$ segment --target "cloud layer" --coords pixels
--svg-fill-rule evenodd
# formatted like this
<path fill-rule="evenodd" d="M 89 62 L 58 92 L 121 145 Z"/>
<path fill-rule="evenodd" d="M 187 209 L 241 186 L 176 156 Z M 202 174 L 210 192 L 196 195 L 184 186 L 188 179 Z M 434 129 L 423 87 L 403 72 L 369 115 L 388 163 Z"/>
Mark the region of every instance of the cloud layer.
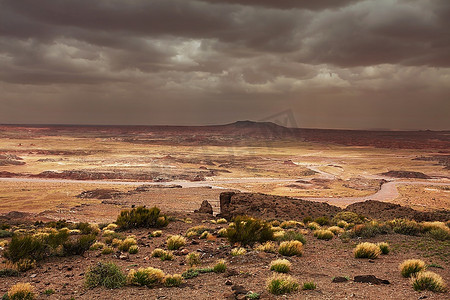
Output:
<path fill-rule="evenodd" d="M 29 123 L 150 124 L 204 124 L 230 122 L 239 119 L 259 119 L 285 109 L 291 109 L 298 119 L 298 125 L 306 127 L 360 128 L 378 127 L 411 129 L 416 128 L 450 129 L 449 115 L 450 67 L 450 2 L 445 0 L 364 0 L 331 1 L 267 0 L 188 0 L 97 0 L 41 0 L 38 5 L 34 0 L 0 0 L 0 122 Z"/>

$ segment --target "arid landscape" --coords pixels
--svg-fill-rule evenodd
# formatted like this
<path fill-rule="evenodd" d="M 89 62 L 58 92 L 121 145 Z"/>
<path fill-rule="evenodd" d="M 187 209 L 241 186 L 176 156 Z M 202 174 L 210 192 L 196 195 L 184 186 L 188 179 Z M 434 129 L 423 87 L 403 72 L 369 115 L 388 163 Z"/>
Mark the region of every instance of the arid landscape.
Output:
<path fill-rule="evenodd" d="M 446 282 L 450 282 L 450 213 L 449 132 L 422 131 L 418 132 L 320 130 L 288 128 L 268 122 L 241 121 L 228 125 L 200 127 L 143 126 L 139 127 L 27 126 L 4 125 L 0 127 L 0 215 L 3 270 L 22 269 L 16 276 L 1 275 L 0 291 L 4 293 L 16 282 L 31 282 L 39 298 L 46 299 L 173 299 L 177 298 L 220 299 L 274 299 L 280 297 L 269 291 L 266 285 L 271 276 L 270 263 L 277 258 L 287 258 L 292 265 L 289 274 L 301 284 L 287 296 L 295 299 L 447 299 L 449 292 L 415 291 L 409 280 L 401 276 L 397 266 L 407 259 L 421 259 Z M 68 239 L 80 237 L 80 222 L 89 222 L 94 229 L 100 227 L 86 250 L 77 255 L 47 253 L 42 257 L 33 257 L 32 267 L 20 268 L 24 258 L 13 262 L 9 247 L 15 237 L 40 234 L 68 227 L 71 233 Z M 182 282 L 175 287 L 156 282 L 146 287 L 137 287 L 133 284 L 117 289 L 86 287 L 87 268 L 101 262 L 113 262 L 126 274 L 132 269 L 154 267 L 168 274 L 184 274 Z M 276 250 L 258 250 L 259 241 L 247 244 L 244 240 L 234 241 L 225 233 L 234 227 L 235 217 L 244 215 L 269 223 L 272 229 L 275 249 L 282 241 L 303 240 L 302 256 L 287 256 Z M 149 208 L 156 206 L 168 217 L 168 225 L 160 226 L 117 227 L 119 212 L 142 206 Z M 375 259 L 354 258 L 353 249 L 362 242 L 389 243 L 390 252 Z M 197 253 L 201 261 L 193 266 L 203 270 L 224 258 L 227 267 L 224 273 L 208 271 L 192 278 L 185 273 L 189 268 L 186 258 L 189 253 Z M 174 235 L 184 236 L 184 246 L 171 252 L 173 257 L 167 260 L 152 257 L 155 248 L 168 249 L 167 239 Z M 140 250 L 133 255 L 119 243 L 129 235 Z M 317 229 L 333 230 L 331 238 L 320 239 Z M 360 275 L 374 275 L 377 279 L 368 283 L 357 282 Z M 301 290 L 304 282 L 314 282 L 316 289 Z M 235 247 L 243 247 L 245 254 L 231 255 Z M 193 228 L 202 228 L 197 235 L 187 233 Z M 151 237 L 157 227 L 162 231 L 161 236 Z M 101 253 L 105 246 L 112 251 L 108 254 Z M 344 282 L 334 283 L 339 276 Z"/>

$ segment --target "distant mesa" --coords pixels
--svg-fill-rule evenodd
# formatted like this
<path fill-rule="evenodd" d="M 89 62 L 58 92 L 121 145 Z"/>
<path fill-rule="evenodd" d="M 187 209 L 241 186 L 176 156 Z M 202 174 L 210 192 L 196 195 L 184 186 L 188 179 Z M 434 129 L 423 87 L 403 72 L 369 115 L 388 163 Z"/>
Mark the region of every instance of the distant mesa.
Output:
<path fill-rule="evenodd" d="M 430 179 L 431 177 L 425 174 L 420 172 L 410 171 L 404 171 L 392 170 L 387 172 L 381 173 L 381 175 L 398 178 L 407 178 L 426 179 Z"/>

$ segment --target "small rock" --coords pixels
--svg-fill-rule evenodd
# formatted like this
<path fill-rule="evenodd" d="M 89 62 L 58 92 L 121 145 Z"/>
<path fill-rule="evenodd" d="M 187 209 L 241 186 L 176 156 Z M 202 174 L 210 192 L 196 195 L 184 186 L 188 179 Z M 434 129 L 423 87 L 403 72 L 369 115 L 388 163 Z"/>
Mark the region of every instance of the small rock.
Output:
<path fill-rule="evenodd" d="M 241 294 L 247 294 L 247 290 L 241 285 L 237 285 L 237 284 L 232 286 L 232 290 L 234 291 L 236 295 Z"/>
<path fill-rule="evenodd" d="M 202 213 L 213 214 L 213 209 L 211 205 L 207 200 L 203 200 L 199 209 L 194 211 L 196 213 Z"/>
<path fill-rule="evenodd" d="M 30 277 L 30 278 L 34 278 L 38 275 L 34 273 L 35 274 L 31 274 Z"/>
<path fill-rule="evenodd" d="M 368 283 L 379 285 L 380 284 L 389 284 L 391 283 L 387 280 L 380 279 L 376 277 L 373 275 L 361 275 L 359 276 L 355 276 L 354 279 L 355 282 Z"/>
<path fill-rule="evenodd" d="M 119 257 L 119 259 L 124 260 L 128 260 L 129 258 L 128 254 L 121 254 Z"/>
<path fill-rule="evenodd" d="M 333 283 L 337 283 L 346 282 L 348 281 L 348 279 L 344 277 L 338 276 L 339 277 L 334 277 L 332 281 Z"/>
<path fill-rule="evenodd" d="M 225 285 L 232 285 L 232 284 L 231 280 L 226 280 Z"/>

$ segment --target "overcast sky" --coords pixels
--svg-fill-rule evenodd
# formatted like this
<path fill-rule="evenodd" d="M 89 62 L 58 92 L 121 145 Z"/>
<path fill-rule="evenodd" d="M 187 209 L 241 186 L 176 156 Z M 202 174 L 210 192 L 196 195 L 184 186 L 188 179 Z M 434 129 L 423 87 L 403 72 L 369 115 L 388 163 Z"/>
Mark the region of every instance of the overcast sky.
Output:
<path fill-rule="evenodd" d="M 238 120 L 260 120 L 284 110 L 292 111 L 299 127 L 338 128 L 450 129 L 450 1 L 446 0 L 259 0 L 38 0 L 0 0 L 0 123 L 139 124 L 170 124 L 193 125 L 229 123 Z"/>

